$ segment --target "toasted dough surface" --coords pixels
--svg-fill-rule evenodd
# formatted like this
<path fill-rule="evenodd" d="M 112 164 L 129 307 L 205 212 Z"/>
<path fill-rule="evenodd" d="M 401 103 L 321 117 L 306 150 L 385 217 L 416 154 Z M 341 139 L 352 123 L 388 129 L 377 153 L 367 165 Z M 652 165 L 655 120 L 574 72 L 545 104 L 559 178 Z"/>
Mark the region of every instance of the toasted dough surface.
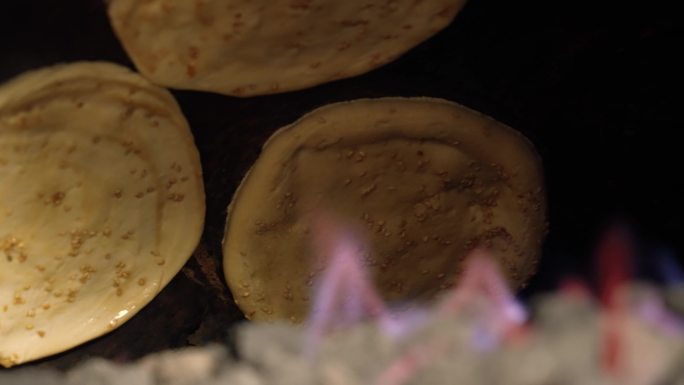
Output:
<path fill-rule="evenodd" d="M 121 66 L 99 62 L 81 62 L 47 68 L 21 75 L 0 87 L 0 365 L 11 366 L 60 352 L 106 333 L 125 322 L 150 301 L 182 267 L 198 243 L 204 220 L 204 197 L 199 157 L 187 123 L 173 97 L 167 92 Z"/>
<path fill-rule="evenodd" d="M 224 273 L 237 303 L 249 318 L 257 320 L 290 319 L 296 322 L 304 319 L 310 306 L 311 290 L 327 257 L 312 247 L 313 217 L 323 211 L 355 226 L 367 245 L 365 260 L 378 288 L 386 300 L 429 299 L 453 284 L 461 269 L 463 257 L 476 246 L 488 247 L 498 259 L 510 282 L 516 286 L 523 285 L 535 270 L 545 229 L 545 203 L 541 163 L 531 143 L 516 131 L 474 111 L 444 100 L 425 98 L 382 98 L 339 103 L 319 108 L 273 135 L 236 193 L 230 206 L 224 241 Z"/>
<path fill-rule="evenodd" d="M 464 4 L 465 0 L 403 0 L 379 1 L 291 0 L 109 0 L 109 14 L 114 30 L 140 72 L 157 84 L 173 88 L 208 91 L 237 96 L 249 96 L 291 91 L 361 74 L 388 63 L 448 25 Z"/>

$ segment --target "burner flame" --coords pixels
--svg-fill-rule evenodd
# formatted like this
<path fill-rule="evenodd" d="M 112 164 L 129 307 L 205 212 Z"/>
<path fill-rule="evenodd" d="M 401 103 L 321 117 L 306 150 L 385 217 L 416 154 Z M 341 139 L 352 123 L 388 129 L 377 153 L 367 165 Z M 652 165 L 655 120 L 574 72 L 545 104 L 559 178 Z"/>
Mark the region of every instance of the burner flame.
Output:
<path fill-rule="evenodd" d="M 316 222 L 315 244 L 321 255 L 328 255 L 326 267 L 317 288 L 308 327 L 308 340 L 304 350 L 311 361 L 315 360 L 323 338 L 334 330 L 351 326 L 368 319 L 372 320 L 385 335 L 399 340 L 424 324 L 429 313 L 427 309 L 414 307 L 400 311 L 385 304 L 376 290 L 362 262 L 364 248 L 357 235 L 333 222 L 318 216 Z M 483 352 L 497 347 L 500 343 L 521 335 L 522 327 L 527 319 L 527 312 L 510 291 L 493 258 L 483 249 L 476 249 L 470 254 L 459 282 L 443 300 L 436 313 L 442 316 L 453 317 L 471 308 L 477 308 L 476 316 L 479 327 L 472 334 L 472 347 Z M 378 384 L 400 384 L 425 365 L 448 349 L 437 340 L 416 347 L 390 365 L 385 373 L 379 377 Z"/>
<path fill-rule="evenodd" d="M 362 264 L 360 257 L 363 253 L 363 247 L 351 231 L 345 231 L 340 226 L 319 216 L 315 221 L 317 230 L 315 234 L 317 249 L 322 251 L 321 255 L 329 255 L 326 268 L 317 288 L 308 327 L 308 342 L 305 348 L 308 356 L 313 358 L 320 345 L 322 337 L 338 328 L 348 327 L 371 317 L 377 317 L 386 318 L 387 310 L 384 303 L 373 287 L 372 282 Z"/>
<path fill-rule="evenodd" d="M 455 328 L 457 320 L 466 321 L 468 326 L 468 348 L 475 354 L 486 354 L 511 344 L 526 344 L 535 333 L 534 325 L 528 324 L 528 312 L 509 288 L 499 269 L 496 261 L 488 250 L 477 248 L 469 254 L 456 284 L 437 305 L 428 307 L 410 306 L 402 311 L 382 300 L 363 264 L 363 257 L 366 251 L 360 237 L 337 223 L 319 218 L 315 223 L 316 250 L 327 257 L 325 268 L 317 287 L 307 332 L 307 340 L 304 348 L 310 363 L 315 363 L 319 349 L 325 337 L 339 329 L 350 328 L 361 322 L 371 322 L 379 332 L 395 341 L 409 341 L 423 327 L 448 326 L 452 321 Z M 668 311 L 657 293 L 640 290 L 635 298 L 628 296 L 631 282 L 632 244 L 624 228 L 614 227 L 604 236 L 597 250 L 600 310 L 599 366 L 602 373 L 613 380 L 620 381 L 631 376 L 629 368 L 638 364 L 633 354 L 636 348 L 634 322 L 639 322 L 678 338 L 684 335 L 684 327 L 681 321 Z M 447 340 L 431 337 L 410 346 L 401 354 L 394 358 L 381 370 L 373 383 L 377 385 L 403 385 L 428 366 L 453 354 L 455 348 Z M 591 290 L 582 280 L 567 280 L 560 288 L 566 299 L 590 303 L 592 299 Z M 669 260 L 668 270 L 678 276 L 679 272 L 674 261 Z M 647 375 L 651 370 L 639 369 Z"/>

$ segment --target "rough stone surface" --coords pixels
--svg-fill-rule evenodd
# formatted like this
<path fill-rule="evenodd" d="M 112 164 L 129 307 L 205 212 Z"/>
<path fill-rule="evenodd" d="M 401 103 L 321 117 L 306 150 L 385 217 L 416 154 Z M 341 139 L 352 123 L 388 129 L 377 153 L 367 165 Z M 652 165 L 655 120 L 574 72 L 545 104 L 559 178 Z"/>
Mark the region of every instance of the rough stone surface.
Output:
<path fill-rule="evenodd" d="M 621 365 L 617 370 L 607 367 L 602 357 L 606 312 L 588 298 L 559 295 L 540 298 L 534 309 L 534 320 L 526 333 L 512 340 L 489 322 L 493 303 L 486 300 L 475 302 L 454 316 L 434 313 L 404 336 L 392 336 L 371 321 L 333 332 L 316 347 L 314 356 L 307 355 L 307 334 L 304 328 L 281 324 L 245 323 L 237 329 L 237 356 L 230 355 L 223 346 L 217 345 L 156 353 L 127 365 L 94 358 L 65 373 L 27 368 L 8 373 L 0 373 L 0 384 L 111 385 L 178 385 L 201 384 L 260 385 L 354 385 L 369 384 L 386 385 L 451 384 L 455 383 L 525 385 L 565 384 L 570 385 L 606 385 L 618 383 L 624 385 L 677 384 L 684 380 L 684 374 L 677 370 L 684 356 L 684 323 L 662 307 L 652 288 L 638 287 L 630 297 L 628 309 L 621 317 L 619 353 Z M 401 376 L 388 375 L 390 368 L 396 368 L 399 362 Z"/>

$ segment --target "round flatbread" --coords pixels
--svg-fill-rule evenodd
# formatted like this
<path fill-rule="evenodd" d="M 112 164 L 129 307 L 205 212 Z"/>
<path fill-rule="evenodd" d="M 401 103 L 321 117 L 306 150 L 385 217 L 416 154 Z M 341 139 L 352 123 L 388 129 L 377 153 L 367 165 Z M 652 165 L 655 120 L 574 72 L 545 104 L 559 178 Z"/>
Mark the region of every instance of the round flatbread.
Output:
<path fill-rule="evenodd" d="M 309 311 L 312 286 L 324 265 L 325 256 L 313 248 L 312 218 L 326 212 L 355 227 L 367 244 L 365 262 L 381 294 L 389 301 L 430 299 L 453 284 L 468 252 L 479 245 L 492 249 L 511 284 L 521 286 L 535 271 L 545 230 L 545 201 L 540 160 L 530 142 L 516 131 L 474 111 L 444 100 L 424 98 L 385 98 L 361 100 L 330 105 L 311 112 L 293 124 L 280 129 L 265 145 L 262 153 L 238 189 L 230 206 L 224 241 L 224 272 L 237 304 L 251 320 L 268 320 L 283 318 L 301 322 Z"/>
<path fill-rule="evenodd" d="M 106 333 L 127 321 L 153 298 L 182 267 L 198 243 L 204 220 L 204 198 L 199 156 L 187 123 L 173 97 L 165 90 L 152 85 L 142 77 L 120 66 L 107 63 L 75 63 L 30 72 L 0 86 L 0 365 L 8 367 L 63 351 Z"/>
<path fill-rule="evenodd" d="M 299 0 L 109 0 L 108 13 L 115 32 L 140 72 L 157 84 L 173 88 L 215 92 L 235 96 L 250 96 L 291 91 L 361 74 L 388 63 L 448 25 L 464 4 L 466 0 L 401 0 L 379 1 Z"/>

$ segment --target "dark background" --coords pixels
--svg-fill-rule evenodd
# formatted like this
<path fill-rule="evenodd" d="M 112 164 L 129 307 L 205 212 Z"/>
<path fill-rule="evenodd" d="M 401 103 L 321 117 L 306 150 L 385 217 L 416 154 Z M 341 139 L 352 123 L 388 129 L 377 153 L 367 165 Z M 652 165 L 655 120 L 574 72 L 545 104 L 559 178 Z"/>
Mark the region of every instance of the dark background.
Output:
<path fill-rule="evenodd" d="M 151 304 L 116 331 L 68 352 L 30 365 L 66 368 L 90 355 L 125 361 L 161 349 L 225 340 L 229 327 L 242 318 L 222 280 L 220 247 L 227 205 L 244 172 L 258 156 L 260 146 L 272 132 L 318 106 L 332 102 L 364 97 L 397 96 L 432 96 L 453 100 L 485 113 L 523 132 L 534 142 L 543 159 L 546 175 L 550 227 L 539 272 L 522 295 L 528 296 L 554 287 L 566 274 L 592 279 L 594 246 L 607 225 L 619 221 L 630 226 L 638 245 L 637 275 L 644 276 L 655 269 L 658 252 L 669 251 L 680 261 L 684 247 L 682 232 L 682 147 L 676 135 L 681 126 L 682 16 L 671 7 L 647 0 L 635 5 L 564 0 L 552 1 L 472 0 L 448 28 L 389 65 L 365 75 L 293 93 L 244 99 L 194 92 L 174 92 L 193 129 L 202 158 L 207 195 L 207 223 L 201 246 L 183 270 Z M 76 60 L 109 60 L 132 66 L 109 27 L 102 0 L 2 0 L 0 7 L 0 82 L 29 69 Z"/>

